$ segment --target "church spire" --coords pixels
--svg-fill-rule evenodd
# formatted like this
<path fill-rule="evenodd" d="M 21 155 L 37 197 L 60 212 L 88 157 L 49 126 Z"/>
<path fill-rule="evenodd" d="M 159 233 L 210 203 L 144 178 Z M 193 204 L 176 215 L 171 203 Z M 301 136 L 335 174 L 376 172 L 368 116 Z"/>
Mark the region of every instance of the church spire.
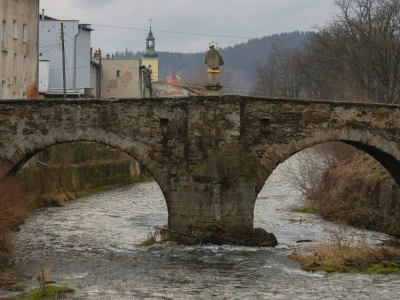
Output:
<path fill-rule="evenodd" d="M 152 28 L 151 24 L 153 20 L 151 18 L 150 21 L 150 30 L 146 39 L 146 49 L 147 50 L 143 51 L 143 57 L 148 58 L 154 58 L 158 57 L 158 54 L 156 50 L 155 49 L 155 39 L 152 32 Z"/>

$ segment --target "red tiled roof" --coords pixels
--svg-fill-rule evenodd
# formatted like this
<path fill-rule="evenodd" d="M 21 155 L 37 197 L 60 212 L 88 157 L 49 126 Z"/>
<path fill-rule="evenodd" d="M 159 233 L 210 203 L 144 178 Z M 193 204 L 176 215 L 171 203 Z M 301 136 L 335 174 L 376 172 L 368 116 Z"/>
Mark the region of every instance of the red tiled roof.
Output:
<path fill-rule="evenodd" d="M 182 87 L 182 84 L 179 78 L 173 73 L 172 73 L 167 77 L 165 82 L 174 86 L 181 87 Z"/>

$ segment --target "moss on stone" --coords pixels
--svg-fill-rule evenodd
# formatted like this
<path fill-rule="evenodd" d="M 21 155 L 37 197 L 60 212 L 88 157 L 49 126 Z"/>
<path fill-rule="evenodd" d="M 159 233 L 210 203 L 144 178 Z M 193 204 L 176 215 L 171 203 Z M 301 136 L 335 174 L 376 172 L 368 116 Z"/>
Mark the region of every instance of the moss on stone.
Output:
<path fill-rule="evenodd" d="M 30 292 L 25 296 L 21 297 L 13 298 L 13 300 L 30 300 L 49 299 L 60 299 L 61 295 L 65 295 L 65 294 L 74 292 L 73 288 L 58 286 L 47 286 L 44 291 L 37 289 L 33 290 Z"/>

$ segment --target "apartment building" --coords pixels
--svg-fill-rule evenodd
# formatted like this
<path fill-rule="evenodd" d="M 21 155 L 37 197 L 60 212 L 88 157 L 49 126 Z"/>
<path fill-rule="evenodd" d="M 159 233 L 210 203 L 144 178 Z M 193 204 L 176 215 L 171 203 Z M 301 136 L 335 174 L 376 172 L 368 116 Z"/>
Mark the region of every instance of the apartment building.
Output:
<path fill-rule="evenodd" d="M 45 93 L 45 98 L 54 98 L 63 94 L 63 68 L 61 30 L 61 24 L 63 24 L 64 36 L 65 57 L 66 77 L 66 93 L 68 97 L 82 97 L 95 96 L 94 91 L 90 87 L 90 70 L 91 66 L 90 55 L 91 34 L 93 30 L 89 24 L 82 24 L 77 20 L 60 20 L 45 15 L 44 10 L 40 16 L 39 25 L 39 61 L 46 61 L 49 65 L 49 82 L 48 89 Z"/>
<path fill-rule="evenodd" d="M 0 57 L 0 78 L 1 82 L 0 89 L 0 99 L 31 99 L 36 98 L 37 92 L 38 52 L 38 29 L 39 7 L 39 0 L 0 0 Z"/>

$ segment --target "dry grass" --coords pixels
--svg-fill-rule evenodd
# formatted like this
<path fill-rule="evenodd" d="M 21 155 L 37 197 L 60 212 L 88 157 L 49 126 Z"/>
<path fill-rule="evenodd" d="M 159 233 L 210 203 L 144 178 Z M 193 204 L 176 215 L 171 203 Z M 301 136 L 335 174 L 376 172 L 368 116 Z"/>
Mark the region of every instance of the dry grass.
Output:
<path fill-rule="evenodd" d="M 39 286 L 40 290 L 44 291 L 46 287 L 46 284 L 50 283 L 54 283 L 51 276 L 51 271 L 49 267 L 46 267 L 42 268 L 37 277 L 37 279 Z"/>
<path fill-rule="evenodd" d="M 35 207 L 64 207 L 69 201 L 74 200 L 76 199 L 76 195 L 64 189 L 57 189 L 57 190 L 51 193 L 41 195 L 36 198 L 34 202 Z"/>
<path fill-rule="evenodd" d="M 150 230 L 149 234 L 147 239 L 140 244 L 143 246 L 149 246 L 157 244 L 161 244 L 166 242 L 170 240 L 170 237 L 171 239 L 169 232 L 165 229 L 167 229 L 167 226 L 162 227 L 164 228 L 156 228 L 154 232 Z"/>
<path fill-rule="evenodd" d="M 314 149 L 299 153 L 300 161 L 288 164 L 287 172 L 290 183 L 305 195 L 307 202 L 305 206 L 295 211 L 317 213 L 327 220 L 343 222 L 355 226 L 368 229 L 381 231 L 389 234 L 400 235 L 400 190 L 389 174 L 378 162 L 368 155 L 342 143 L 325 143 L 318 146 Z"/>
<path fill-rule="evenodd" d="M 8 178 L 4 170 L 0 170 L 0 260 L 4 253 L 10 251 L 12 244 L 13 232 L 17 227 L 17 226 L 25 221 L 29 215 L 31 207 L 29 202 L 20 190 L 20 182 L 16 179 L 12 179 Z"/>
<path fill-rule="evenodd" d="M 391 247 L 383 246 L 377 249 L 373 249 L 368 246 L 362 247 L 348 247 L 322 248 L 318 249 L 312 254 L 303 254 L 295 252 L 289 255 L 288 258 L 299 261 L 303 270 L 310 271 L 315 271 L 320 270 L 328 272 L 357 273 L 364 273 L 368 274 L 372 273 L 395 274 L 400 274 L 400 251 Z"/>
<path fill-rule="evenodd" d="M 358 273 L 383 273 L 387 274 L 391 273 L 400 274 L 400 250 L 392 247 L 384 246 L 374 249 L 367 244 L 366 236 L 362 235 L 357 239 L 347 233 L 347 226 L 343 224 L 339 224 L 335 230 L 329 235 L 329 242 L 325 242 L 321 248 L 317 248 L 313 254 L 301 254 L 296 251 L 288 256 L 288 258 L 299 261 L 303 270 L 310 271 L 322 270 L 327 272 Z"/>

